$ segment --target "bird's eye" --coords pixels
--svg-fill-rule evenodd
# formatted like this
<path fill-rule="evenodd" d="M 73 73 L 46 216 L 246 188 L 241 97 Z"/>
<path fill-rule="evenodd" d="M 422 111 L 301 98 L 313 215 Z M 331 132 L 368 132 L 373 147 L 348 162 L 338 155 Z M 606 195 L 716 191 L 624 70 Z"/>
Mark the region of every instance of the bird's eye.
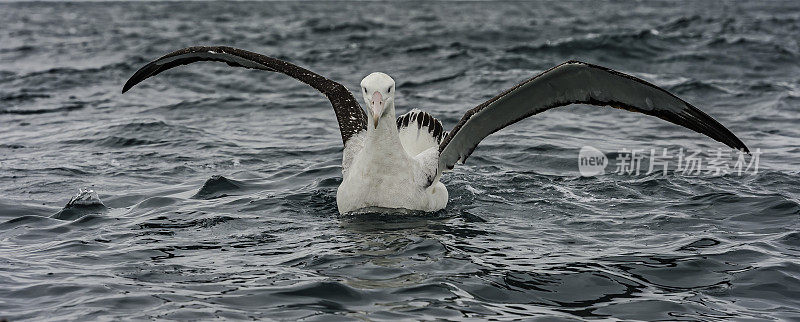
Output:
<path fill-rule="evenodd" d="M 391 87 L 389 87 L 387 91 L 387 93 L 391 93 Z"/>
<path fill-rule="evenodd" d="M 367 93 L 367 89 L 364 87 L 363 86 L 364 93 Z"/>

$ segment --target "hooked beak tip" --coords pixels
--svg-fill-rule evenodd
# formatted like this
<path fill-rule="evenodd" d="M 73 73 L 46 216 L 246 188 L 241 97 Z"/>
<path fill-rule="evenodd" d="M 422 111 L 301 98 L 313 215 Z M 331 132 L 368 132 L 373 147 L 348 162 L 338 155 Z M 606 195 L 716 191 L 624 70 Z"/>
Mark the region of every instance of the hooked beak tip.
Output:
<path fill-rule="evenodd" d="M 372 119 L 374 128 L 377 128 L 382 112 L 383 111 L 376 107 L 378 106 L 373 106 L 372 113 Z"/>

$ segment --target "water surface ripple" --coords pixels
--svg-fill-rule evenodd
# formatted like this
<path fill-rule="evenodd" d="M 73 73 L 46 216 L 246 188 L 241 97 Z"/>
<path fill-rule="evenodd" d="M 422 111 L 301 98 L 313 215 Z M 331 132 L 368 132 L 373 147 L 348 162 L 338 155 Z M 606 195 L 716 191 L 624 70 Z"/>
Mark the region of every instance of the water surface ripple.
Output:
<path fill-rule="evenodd" d="M 386 3 L 184 2 L 0 3 L 0 270 L 0 316 L 11 320 L 228 319 L 404 319 L 527 318 L 671 320 L 800 319 L 800 177 L 800 113 L 800 8 L 796 2 L 744 2 Z M 231 45 L 291 60 L 354 88 L 367 73 L 384 70 L 398 81 L 398 111 L 419 107 L 431 112 L 451 128 L 465 111 L 522 80 L 571 58 L 589 61 L 636 75 L 670 90 L 717 118 L 753 148 L 764 150 L 758 174 L 742 176 L 616 175 L 582 178 L 577 173 L 576 155 L 583 144 L 612 152 L 624 148 L 715 149 L 721 145 L 696 133 L 633 113 L 582 106 L 550 111 L 488 137 L 466 164 L 443 177 L 451 196 L 448 208 L 436 214 L 399 217 L 390 215 L 338 216 L 335 204 L 336 188 L 341 181 L 341 145 L 329 103 L 315 91 L 284 76 L 205 63 L 172 70 L 143 83 L 124 96 L 119 93 L 123 83 L 141 65 L 172 50 L 191 45 Z M 67 205 L 80 187 L 95 190 L 102 204 L 78 200 Z"/>

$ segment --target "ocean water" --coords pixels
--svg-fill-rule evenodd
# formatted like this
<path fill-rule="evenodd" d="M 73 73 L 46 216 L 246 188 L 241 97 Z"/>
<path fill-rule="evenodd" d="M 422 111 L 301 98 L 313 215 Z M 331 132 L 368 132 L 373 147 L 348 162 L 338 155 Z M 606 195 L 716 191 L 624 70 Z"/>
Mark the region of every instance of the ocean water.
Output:
<path fill-rule="evenodd" d="M 800 112 L 800 5 L 796 2 L 569 2 L 529 3 L 216 2 L 0 3 L 0 319 L 21 320 L 220 319 L 341 320 L 553 318 L 557 319 L 720 320 L 800 318 Z M 374 71 L 385 71 L 397 80 L 397 112 L 417 107 L 433 113 L 449 128 L 470 108 L 519 82 L 568 59 L 578 59 L 623 71 L 657 84 L 706 111 L 737 134 L 752 150 L 760 149 L 759 169 L 739 175 L 686 175 L 674 169 L 665 173 L 616 174 L 611 164 L 604 175 L 582 178 L 578 173 L 578 150 L 593 145 L 614 161 L 623 149 L 715 150 L 724 146 L 706 137 L 651 117 L 608 108 L 574 106 L 548 111 L 488 137 L 465 164 L 442 177 L 451 194 L 447 208 L 435 214 L 342 216 L 337 213 L 334 196 L 341 179 L 341 142 L 331 107 L 318 92 L 285 76 L 206 63 L 177 68 L 142 83 L 124 96 L 120 88 L 136 69 L 166 53 L 190 45 L 230 45 L 289 60 L 356 89 L 361 78 Z"/>

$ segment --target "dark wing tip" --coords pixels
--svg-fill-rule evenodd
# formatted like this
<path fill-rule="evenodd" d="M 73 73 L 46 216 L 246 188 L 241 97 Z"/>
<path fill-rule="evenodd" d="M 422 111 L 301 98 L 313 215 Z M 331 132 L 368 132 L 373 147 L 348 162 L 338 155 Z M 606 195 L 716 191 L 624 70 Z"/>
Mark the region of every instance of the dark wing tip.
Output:
<path fill-rule="evenodd" d="M 742 151 L 748 154 L 750 154 L 750 150 L 744 143 L 744 142 L 734 135 L 732 133 L 728 132 L 731 135 L 724 141 L 719 141 L 730 147 L 736 150 Z"/>
<path fill-rule="evenodd" d="M 680 125 L 694 131 L 705 135 L 733 149 L 743 151 L 750 154 L 750 150 L 739 138 L 723 125 L 712 117 L 696 107 L 662 88 L 639 78 L 605 67 L 575 60 L 570 60 L 558 66 L 569 64 L 581 64 L 590 68 L 598 69 L 639 83 L 663 93 L 682 103 L 683 107 L 682 111 L 671 111 L 671 113 L 664 113 L 659 111 L 649 110 L 642 110 L 634 106 L 621 106 L 621 108 L 632 111 L 656 116 L 675 124 Z"/>
<path fill-rule="evenodd" d="M 124 94 L 131 88 L 136 84 L 132 82 L 130 78 L 124 85 L 121 91 L 122 94 Z"/>
<path fill-rule="evenodd" d="M 124 85 L 122 91 L 123 94 L 139 83 L 150 77 L 154 76 L 164 71 L 177 66 L 183 65 L 202 60 L 197 57 L 187 57 L 182 59 L 174 60 L 170 62 L 163 60 L 166 59 L 187 54 L 210 51 L 220 52 L 224 53 L 230 51 L 238 51 L 234 48 L 225 46 L 210 47 L 206 46 L 195 46 L 177 50 L 148 63 L 135 72 Z M 227 64 L 234 66 L 230 62 Z"/>
<path fill-rule="evenodd" d="M 689 103 L 660 88 L 656 87 L 658 89 L 681 101 L 684 105 L 683 110 L 675 113 L 684 120 L 689 122 L 685 123 L 678 119 L 676 120 L 669 116 L 659 116 L 663 119 L 685 127 L 699 133 L 704 134 L 713 139 L 733 149 L 745 152 L 750 154 L 749 148 L 732 132 L 727 128 L 712 117 Z"/>
<path fill-rule="evenodd" d="M 735 135 L 729 131 L 727 131 L 730 136 L 728 142 L 722 142 L 724 143 L 730 147 L 737 150 L 742 151 L 748 154 L 750 154 L 750 149 L 746 146 L 744 142 L 742 141 Z"/>
<path fill-rule="evenodd" d="M 123 94 L 139 83 L 145 79 L 158 73 L 160 65 L 156 64 L 155 62 L 151 62 L 141 68 L 135 72 L 133 76 L 130 77 L 124 85 L 122 91 Z"/>
<path fill-rule="evenodd" d="M 136 84 L 131 81 L 133 80 L 129 78 L 124 85 L 121 91 L 122 94 L 124 94 L 131 88 Z"/>

